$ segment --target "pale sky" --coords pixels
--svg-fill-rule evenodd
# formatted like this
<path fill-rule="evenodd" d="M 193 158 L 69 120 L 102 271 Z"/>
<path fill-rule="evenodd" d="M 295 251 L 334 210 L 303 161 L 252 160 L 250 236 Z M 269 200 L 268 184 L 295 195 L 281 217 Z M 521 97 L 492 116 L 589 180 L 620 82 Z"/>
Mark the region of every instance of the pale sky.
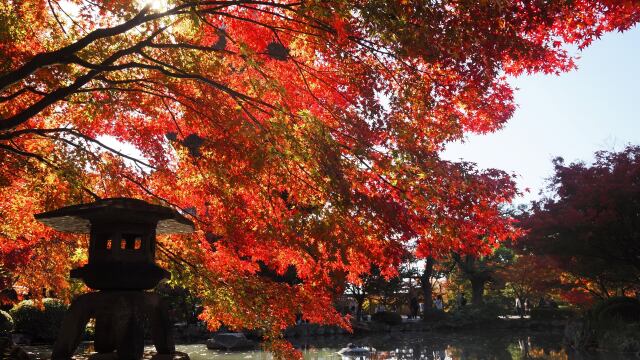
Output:
<path fill-rule="evenodd" d="M 442 158 L 453 160 L 462 159 L 477 163 L 480 168 L 498 168 L 518 175 L 517 182 L 521 189 L 530 188 L 530 192 L 514 202 L 521 203 L 536 199 L 545 179 L 553 174 L 551 159 L 561 155 L 568 163 L 577 160 L 592 161 L 594 152 L 598 150 L 621 150 L 627 143 L 640 144 L 640 92 L 637 88 L 640 84 L 640 27 L 622 33 L 613 33 L 605 35 L 580 54 L 577 70 L 557 76 L 534 75 L 513 79 L 512 84 L 519 89 L 515 97 L 518 108 L 514 116 L 501 131 L 487 135 L 468 135 L 466 142 L 449 144 Z"/>

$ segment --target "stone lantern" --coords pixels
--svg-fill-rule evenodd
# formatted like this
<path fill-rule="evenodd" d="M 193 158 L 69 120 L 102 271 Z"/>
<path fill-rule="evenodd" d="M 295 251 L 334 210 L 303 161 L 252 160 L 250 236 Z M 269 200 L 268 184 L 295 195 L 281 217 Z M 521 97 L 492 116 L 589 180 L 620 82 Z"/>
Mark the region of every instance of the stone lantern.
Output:
<path fill-rule="evenodd" d="M 156 234 L 190 233 L 195 228 L 192 222 L 172 209 L 132 198 L 109 198 L 90 203 L 71 206 L 35 215 L 37 220 L 59 231 L 71 233 L 90 233 L 88 264 L 71 271 L 71 277 L 83 280 L 88 287 L 97 291 L 82 295 L 73 301 L 63 323 L 52 354 L 52 360 L 70 359 L 79 343 L 86 324 L 91 318 L 95 318 L 95 337 L 94 348 L 100 354 L 116 352 L 118 360 L 136 360 L 142 358 L 144 343 L 143 323 L 146 318 L 149 322 L 153 341 L 158 354 L 173 354 L 175 350 L 166 306 L 157 294 L 146 290 L 153 289 L 163 278 L 169 278 L 170 274 L 155 263 Z"/>

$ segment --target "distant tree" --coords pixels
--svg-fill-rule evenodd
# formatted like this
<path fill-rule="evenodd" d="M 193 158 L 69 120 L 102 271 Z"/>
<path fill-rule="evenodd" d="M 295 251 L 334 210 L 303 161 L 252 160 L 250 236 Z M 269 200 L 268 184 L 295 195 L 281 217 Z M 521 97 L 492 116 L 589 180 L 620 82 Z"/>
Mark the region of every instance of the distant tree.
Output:
<path fill-rule="evenodd" d="M 361 276 L 361 281 L 358 283 L 348 283 L 345 290 L 345 294 L 353 297 L 356 302 L 356 318 L 359 319 L 362 317 L 362 311 L 364 303 L 369 299 L 376 297 L 385 305 L 395 304 L 399 303 L 396 298 L 403 286 L 403 278 L 406 272 L 402 268 L 398 270 L 398 275 L 388 278 L 384 276 L 379 268 L 372 265 L 371 271 Z"/>
<path fill-rule="evenodd" d="M 436 272 L 434 269 L 436 262 L 433 257 L 427 257 L 424 262 L 424 266 L 422 270 L 419 275 L 419 279 L 424 300 L 424 305 L 423 309 L 426 313 L 433 305 L 433 287 L 432 280 Z M 426 319 L 426 315 L 424 318 Z"/>
<path fill-rule="evenodd" d="M 571 275 L 575 284 L 595 295 L 604 298 L 636 288 L 640 285 L 640 146 L 630 146 L 619 152 L 600 151 L 595 154 L 595 161 L 591 166 L 579 161 L 566 166 L 562 158 L 554 159 L 555 173 L 550 184 L 553 195 L 533 204 L 531 212 L 523 215 L 521 225 L 528 233 L 520 242 L 524 250 L 554 258 L 561 269 Z"/>
<path fill-rule="evenodd" d="M 434 313 L 434 292 L 440 295 L 455 265 L 447 258 L 441 256 L 437 258 L 429 257 L 420 263 L 422 266 L 417 269 L 416 276 L 419 282 L 420 288 L 420 292 L 423 298 L 423 320 L 427 321 L 431 321 L 434 315 L 439 316 L 439 312 Z"/>
<path fill-rule="evenodd" d="M 551 292 L 561 288 L 561 271 L 553 258 L 547 256 L 527 255 L 520 255 L 515 257 L 511 263 L 496 272 L 496 275 L 505 286 L 505 290 L 522 299 L 527 298 L 531 299 L 546 296 Z"/>
<path fill-rule="evenodd" d="M 472 297 L 470 302 L 474 305 L 482 305 L 484 302 L 484 293 L 486 285 L 490 282 L 495 282 L 497 278 L 495 273 L 511 263 L 514 255 L 511 249 L 501 246 L 490 254 L 485 256 L 463 255 L 456 253 L 452 253 L 452 259 L 459 271 L 460 278 L 470 281 L 471 287 L 471 291 Z"/>
<path fill-rule="evenodd" d="M 363 306 L 368 297 L 374 292 L 373 281 L 374 273 L 367 275 L 362 275 L 360 278 L 360 282 L 350 282 L 346 284 L 345 289 L 345 294 L 353 298 L 356 303 L 356 307 L 354 316 L 358 320 L 362 319 L 362 314 Z"/>

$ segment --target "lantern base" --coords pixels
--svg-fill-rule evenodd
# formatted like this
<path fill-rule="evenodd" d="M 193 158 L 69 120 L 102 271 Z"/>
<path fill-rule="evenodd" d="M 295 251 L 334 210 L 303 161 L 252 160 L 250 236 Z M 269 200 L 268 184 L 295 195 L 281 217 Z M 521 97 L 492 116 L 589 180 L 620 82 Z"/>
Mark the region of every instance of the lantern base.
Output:
<path fill-rule="evenodd" d="M 79 268 L 71 270 L 70 277 L 80 279 L 90 288 L 94 290 L 116 291 L 148 290 L 154 288 L 161 280 L 170 278 L 170 273 L 164 269 L 153 263 L 119 262 L 110 262 L 97 264 L 89 263 Z"/>
<path fill-rule="evenodd" d="M 143 358 L 144 350 L 144 336 L 143 321 L 148 319 L 151 329 L 152 339 L 158 353 L 157 357 L 172 358 L 175 348 L 171 332 L 172 328 L 168 316 L 168 309 L 160 297 L 153 292 L 133 291 L 103 291 L 84 294 L 73 301 L 66 315 L 52 353 L 52 360 L 70 360 L 80 342 L 86 325 L 91 318 L 95 318 L 95 338 L 94 345 L 98 358 L 113 356 L 119 360 L 139 360 Z"/>

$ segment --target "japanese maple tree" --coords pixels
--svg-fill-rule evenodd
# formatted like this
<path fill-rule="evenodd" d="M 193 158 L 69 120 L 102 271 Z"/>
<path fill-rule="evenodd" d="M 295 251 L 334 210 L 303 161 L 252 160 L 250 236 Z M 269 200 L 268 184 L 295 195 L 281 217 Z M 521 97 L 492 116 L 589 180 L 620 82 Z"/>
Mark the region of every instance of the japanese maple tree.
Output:
<path fill-rule="evenodd" d="M 534 72 L 559 73 L 575 67 L 563 45 L 585 46 L 605 32 L 628 29 L 640 19 L 640 6 L 633 0 L 515 1 L 272 1 L 154 0 L 147 3 L 117 0 L 1 0 L 0 7 L 0 185 L 5 196 L 0 200 L 0 259 L 15 271 L 36 274 L 20 278 L 24 286 L 65 288 L 67 270 L 81 258 L 86 239 L 56 234 L 34 222 L 31 214 L 95 198 L 131 196 L 171 205 L 192 216 L 199 227 L 195 236 L 163 239 L 160 248 L 164 259 L 171 262 L 176 280 L 188 285 L 205 303 L 203 318 L 214 328 L 222 322 L 232 327 L 263 328 L 271 340 L 300 313 L 313 322 L 348 324 L 330 307 L 334 294 L 340 293 L 345 280 L 355 281 L 374 264 L 389 276 L 408 248 L 424 258 L 454 251 L 463 254 L 487 254 L 514 231 L 511 220 L 498 212 L 517 192 L 509 175 L 497 170 L 480 171 L 471 164 L 443 161 L 437 154 L 448 142 L 461 139 L 466 132 L 486 133 L 500 129 L 514 112 L 513 91 L 505 76 Z M 261 275 L 259 263 L 281 274 L 294 267 L 298 283 L 279 282 Z M 120 153 L 104 141 L 110 137 L 137 147 L 141 156 Z M 286 346 L 276 343 L 273 348 L 286 352 Z"/>
<path fill-rule="evenodd" d="M 561 282 L 563 275 L 558 266 L 556 259 L 548 256 L 526 255 L 521 254 L 515 257 L 513 261 L 496 272 L 496 277 L 498 277 L 500 282 L 504 283 L 507 290 L 520 299 L 528 299 L 533 302 L 538 299 L 547 297 L 552 294 L 555 294 L 565 287 Z"/>
<path fill-rule="evenodd" d="M 554 161 L 555 173 L 551 183 L 552 194 L 534 205 L 530 213 L 524 215 L 521 224 L 528 232 L 520 243 L 528 252 L 553 259 L 558 268 L 567 274 L 562 280 L 569 289 L 569 298 L 583 292 L 601 298 L 623 294 L 627 291 L 638 289 L 640 276 L 640 245 L 638 236 L 640 229 L 640 146 L 629 146 L 620 152 L 603 151 L 596 153 L 594 163 L 589 165 L 581 162 L 566 164 L 560 157 Z"/>

